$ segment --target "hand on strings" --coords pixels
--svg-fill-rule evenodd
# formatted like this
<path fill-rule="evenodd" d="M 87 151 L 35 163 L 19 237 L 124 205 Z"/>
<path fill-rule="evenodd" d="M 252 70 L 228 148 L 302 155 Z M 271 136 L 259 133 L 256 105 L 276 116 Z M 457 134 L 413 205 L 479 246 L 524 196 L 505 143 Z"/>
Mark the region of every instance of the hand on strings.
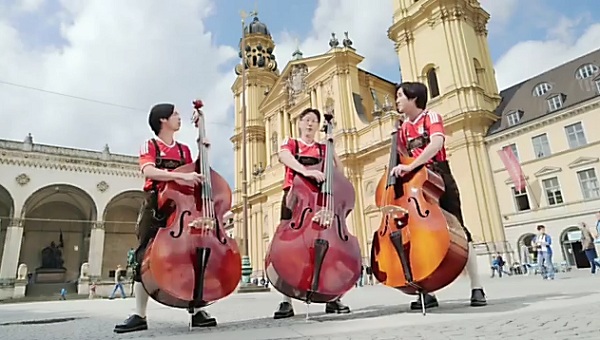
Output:
<path fill-rule="evenodd" d="M 316 170 L 307 170 L 302 174 L 306 177 L 315 179 L 318 182 L 322 182 L 325 180 L 325 176 L 323 172 Z"/>
<path fill-rule="evenodd" d="M 390 175 L 392 175 L 398 177 L 404 176 L 406 174 L 412 171 L 411 167 L 407 165 L 403 164 L 400 164 L 391 169 Z"/>
<path fill-rule="evenodd" d="M 182 173 L 180 174 L 180 178 L 176 180 L 177 183 L 181 185 L 192 186 L 198 185 L 204 181 L 204 176 L 201 174 L 194 172 L 190 172 L 192 173 Z"/>

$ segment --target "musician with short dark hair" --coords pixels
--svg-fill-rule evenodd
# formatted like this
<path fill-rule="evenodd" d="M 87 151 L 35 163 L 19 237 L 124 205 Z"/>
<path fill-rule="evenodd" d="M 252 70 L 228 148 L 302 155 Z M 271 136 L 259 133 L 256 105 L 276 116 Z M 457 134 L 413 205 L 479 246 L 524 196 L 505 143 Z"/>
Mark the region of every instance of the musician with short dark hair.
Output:
<path fill-rule="evenodd" d="M 399 164 L 391 170 L 391 175 L 402 176 L 413 171 L 419 167 L 425 165 L 441 176 L 445 184 L 445 191 L 439 200 L 440 207 L 457 218 L 465 232 L 469 247 L 469 253 L 466 268 L 471 281 L 471 306 L 483 306 L 487 304 L 483 288 L 480 282 L 476 255 L 472 244 L 473 240 L 470 231 L 465 227 L 462 212 L 459 189 L 450 169 L 445 148 L 445 134 L 442 116 L 434 111 L 427 109 L 428 93 L 426 86 L 418 82 L 405 82 L 396 86 L 396 102 L 398 111 L 406 115 L 406 119 L 401 125 L 398 132 L 398 145 L 403 146 L 409 151 L 410 156 L 416 159 L 409 165 Z M 425 294 L 425 308 L 431 308 L 439 305 L 436 297 L 432 294 Z M 419 311 L 422 307 L 422 302 L 421 298 L 411 303 L 411 309 Z"/>
<path fill-rule="evenodd" d="M 171 172 L 176 168 L 194 162 L 189 146 L 174 140 L 174 134 L 181 128 L 181 117 L 173 104 L 164 103 L 155 105 L 151 110 L 149 116 L 149 124 L 156 137 L 148 140 L 142 145 L 139 157 L 140 169 L 146 179 L 143 189 L 146 194 L 146 199 L 140 210 L 136 227 L 136 234 L 139 243 L 134 255 L 134 291 L 136 303 L 136 311 L 121 324 L 115 326 L 114 333 L 124 333 L 143 330 L 147 329 L 146 313 L 149 296 L 141 282 L 141 264 L 144 258 L 145 251 L 151 240 L 156 236 L 158 229 L 165 226 L 167 216 L 162 216 L 158 208 L 158 193 L 168 181 L 175 181 L 183 185 L 193 186 L 201 183 L 204 179 L 204 175 L 194 172 Z M 207 327 L 216 326 L 217 322 L 203 310 L 196 309 L 191 321 L 192 327 Z M 194 120 L 196 124 L 198 120 L 195 115 Z M 206 139 L 203 144 L 209 145 Z"/>
<path fill-rule="evenodd" d="M 286 138 L 281 145 L 279 153 L 279 160 L 285 167 L 285 172 L 283 186 L 283 193 L 281 211 L 281 220 L 288 220 L 292 218 L 292 211 L 286 205 L 287 196 L 296 174 L 300 174 L 308 178 L 311 178 L 322 183 L 325 179 L 324 173 L 317 170 L 307 170 L 305 166 L 315 165 L 322 161 L 325 157 L 326 145 L 316 141 L 315 137 L 320 128 L 321 114 L 317 109 L 307 108 L 299 116 L 298 121 L 298 125 L 300 132 L 300 138 L 296 139 Z M 274 319 L 286 318 L 294 316 L 294 311 L 291 298 L 284 295 L 284 300 L 280 304 L 278 309 L 274 315 Z M 326 313 L 350 313 L 350 308 L 342 304 L 339 299 L 337 301 L 326 303 Z M 335 167 L 339 168 L 343 165 L 334 151 Z"/>

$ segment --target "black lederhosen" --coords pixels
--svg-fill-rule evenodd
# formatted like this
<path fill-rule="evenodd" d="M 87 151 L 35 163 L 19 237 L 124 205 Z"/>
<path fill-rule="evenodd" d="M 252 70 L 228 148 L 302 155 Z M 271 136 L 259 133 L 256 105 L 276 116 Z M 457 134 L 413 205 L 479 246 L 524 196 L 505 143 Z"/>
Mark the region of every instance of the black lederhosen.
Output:
<path fill-rule="evenodd" d="M 428 166 L 431 170 L 439 174 L 442 178 L 444 182 L 445 191 L 439 200 L 440 207 L 456 217 L 460 223 L 466 235 L 468 242 L 472 242 L 473 241 L 471 233 L 465 226 L 463 216 L 459 190 L 447 160 L 441 161 L 436 160 L 437 155 L 433 158 L 433 163 Z M 412 158 L 412 150 L 415 148 L 425 148 L 430 142 L 430 138 L 425 127 L 425 117 L 423 120 L 423 134 L 420 136 L 408 142 L 407 149 Z M 406 140 L 408 141 L 408 136 L 406 136 Z"/>
<path fill-rule="evenodd" d="M 304 166 L 310 166 L 315 165 L 319 163 L 324 159 L 323 154 L 323 147 L 319 144 L 319 158 L 303 156 L 299 156 L 299 148 L 298 141 L 294 139 L 295 145 L 295 151 L 293 155 L 298 162 Z M 287 196 L 290 188 L 284 189 L 281 206 L 280 220 L 288 220 L 292 218 L 292 211 L 287 205 Z M 294 176 L 298 175 L 294 171 Z"/>
<path fill-rule="evenodd" d="M 133 280 L 137 282 L 141 282 L 141 264 L 143 260 L 145 251 L 149 243 L 156 235 L 159 229 L 164 226 L 166 219 L 158 210 L 157 203 L 158 196 L 157 182 L 155 181 L 151 190 L 146 192 L 146 196 L 139 213 L 136 228 L 136 235 L 139 243 L 135 252 L 134 263 L 134 275 Z M 186 164 L 185 156 L 181 144 L 177 143 L 180 155 L 180 160 L 172 160 L 161 157 L 159 147 L 155 139 L 152 139 L 156 152 L 156 156 L 155 167 L 159 169 L 172 170 Z"/>

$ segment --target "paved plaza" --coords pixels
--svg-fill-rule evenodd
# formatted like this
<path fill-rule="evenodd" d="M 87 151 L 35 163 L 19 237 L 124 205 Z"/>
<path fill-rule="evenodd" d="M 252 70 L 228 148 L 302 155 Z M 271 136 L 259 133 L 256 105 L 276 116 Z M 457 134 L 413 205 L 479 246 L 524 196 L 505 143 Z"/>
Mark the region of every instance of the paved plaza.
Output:
<path fill-rule="evenodd" d="M 441 306 L 425 316 L 407 310 L 411 297 L 384 286 L 370 286 L 353 289 L 343 300 L 354 312 L 348 315 L 326 315 L 323 305 L 311 305 L 307 321 L 305 304 L 295 302 L 296 317 L 285 320 L 273 320 L 272 315 L 281 298 L 275 293 L 236 294 L 209 307 L 208 311 L 219 320 L 218 327 L 210 329 L 195 329 L 190 332 L 187 325 L 189 318 L 185 311 L 166 308 L 151 301 L 149 308 L 149 331 L 117 335 L 112 332 L 113 326 L 124 319 L 134 310 L 135 302 L 133 298 L 114 300 L 79 300 L 8 304 L 0 305 L 0 339 L 87 340 L 116 339 L 209 339 L 213 340 L 228 339 L 378 339 L 382 340 L 401 339 L 504 339 L 600 339 L 600 325 L 597 320 L 600 313 L 600 275 L 592 276 L 587 270 L 559 274 L 554 281 L 542 281 L 539 276 L 521 276 L 484 279 L 489 302 L 487 307 L 468 307 L 469 284 L 465 277 L 438 293 Z"/>

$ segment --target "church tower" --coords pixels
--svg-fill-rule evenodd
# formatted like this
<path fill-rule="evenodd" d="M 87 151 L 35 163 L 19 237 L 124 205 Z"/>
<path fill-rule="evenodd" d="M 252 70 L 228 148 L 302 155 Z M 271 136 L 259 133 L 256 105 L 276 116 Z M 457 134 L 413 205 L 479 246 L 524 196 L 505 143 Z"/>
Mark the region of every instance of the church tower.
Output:
<path fill-rule="evenodd" d="M 492 177 L 489 155 L 484 142 L 484 138 L 490 125 L 499 118 L 493 113 L 501 99 L 499 95 L 487 39 L 487 24 L 490 17 L 477 0 L 391 0 L 395 2 L 393 24 L 388 31 L 388 37 L 395 42 L 395 48 L 399 57 L 403 81 L 417 81 L 427 84 L 429 91 L 429 107 L 443 115 L 445 120 L 446 140 L 451 167 L 460 189 L 465 223 L 474 235 L 475 242 L 491 243 L 501 251 L 505 240 L 505 236 Z"/>
<path fill-rule="evenodd" d="M 250 15 L 254 17 L 244 28 L 244 36 L 239 45 L 239 57 L 243 59 L 243 68 L 241 61 L 235 68 L 235 73 L 238 75 L 232 87 L 235 105 L 235 129 L 230 141 L 234 144 L 235 170 L 235 176 L 234 203 L 233 212 L 240 217 L 242 206 L 242 170 L 245 165 L 247 172 L 246 182 L 249 184 L 255 170 L 266 166 L 266 138 L 264 116 L 259 110 L 259 106 L 270 89 L 277 80 L 279 73 L 273 52 L 275 45 L 267 26 L 258 19 L 256 11 Z M 243 165 L 242 148 L 242 125 L 246 123 L 247 155 L 247 162 Z M 245 89 L 246 112 L 246 122 L 242 122 L 243 98 L 242 90 Z M 248 196 L 253 195 L 249 187 Z M 241 237 L 242 233 L 238 231 L 237 236 Z"/>

